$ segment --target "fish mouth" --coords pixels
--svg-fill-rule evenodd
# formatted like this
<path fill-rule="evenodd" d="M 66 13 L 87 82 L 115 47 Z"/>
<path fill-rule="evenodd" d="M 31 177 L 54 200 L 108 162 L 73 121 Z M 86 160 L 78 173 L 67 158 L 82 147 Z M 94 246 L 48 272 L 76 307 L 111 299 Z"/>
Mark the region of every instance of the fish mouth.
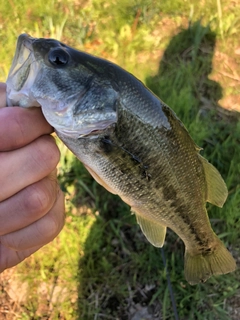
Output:
<path fill-rule="evenodd" d="M 39 103 L 31 95 L 31 88 L 34 82 L 39 69 L 39 65 L 34 56 L 33 48 L 32 44 L 35 39 L 26 34 L 23 34 L 18 37 L 16 52 L 9 73 L 6 83 L 7 83 L 7 106 L 17 106 L 26 107 L 39 106 Z"/>
<path fill-rule="evenodd" d="M 98 87 L 96 93 L 91 89 L 92 80 L 92 76 L 87 84 L 81 84 L 76 92 L 72 90 L 66 93 L 62 92 L 58 86 L 58 83 L 66 79 L 58 69 L 50 66 L 47 58 L 52 49 L 61 46 L 56 40 L 51 39 L 33 38 L 27 34 L 21 34 L 18 39 L 14 58 L 9 73 L 7 81 L 7 106 L 18 106 L 26 108 L 31 107 L 41 107 L 43 114 L 50 125 L 54 127 L 55 131 L 70 137 L 78 138 L 91 136 L 91 138 L 107 128 L 117 121 L 117 113 L 114 106 L 117 98 L 117 93 L 111 88 Z M 81 109 L 81 105 L 88 106 Z M 101 88 L 101 95 L 98 94 Z M 49 85 L 45 84 L 49 81 Z M 79 108 L 82 110 L 75 110 Z"/>

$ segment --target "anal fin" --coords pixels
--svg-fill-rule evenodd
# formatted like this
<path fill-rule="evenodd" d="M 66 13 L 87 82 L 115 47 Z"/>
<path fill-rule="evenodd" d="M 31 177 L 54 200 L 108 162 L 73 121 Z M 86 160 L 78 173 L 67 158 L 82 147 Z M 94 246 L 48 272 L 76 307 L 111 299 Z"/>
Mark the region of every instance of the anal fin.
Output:
<path fill-rule="evenodd" d="M 164 244 L 166 232 L 166 227 L 158 223 L 152 221 L 148 219 L 144 218 L 140 215 L 136 214 L 136 218 L 138 223 L 140 226 L 143 233 L 151 244 L 156 247 L 162 247 Z"/>

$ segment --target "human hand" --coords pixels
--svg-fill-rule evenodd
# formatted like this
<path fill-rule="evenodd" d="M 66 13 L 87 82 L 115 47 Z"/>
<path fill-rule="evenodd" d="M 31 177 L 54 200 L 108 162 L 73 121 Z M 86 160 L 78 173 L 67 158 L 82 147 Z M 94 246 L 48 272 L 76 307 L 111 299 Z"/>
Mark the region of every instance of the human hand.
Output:
<path fill-rule="evenodd" d="M 36 251 L 41 247 L 54 239 L 64 225 L 64 197 L 57 182 L 56 173 L 56 166 L 59 160 L 59 151 L 54 140 L 50 135 L 52 128 L 45 120 L 39 108 L 24 109 L 11 107 L 5 108 L 6 104 L 6 85 L 0 82 L 0 272 L 19 263 Z"/>

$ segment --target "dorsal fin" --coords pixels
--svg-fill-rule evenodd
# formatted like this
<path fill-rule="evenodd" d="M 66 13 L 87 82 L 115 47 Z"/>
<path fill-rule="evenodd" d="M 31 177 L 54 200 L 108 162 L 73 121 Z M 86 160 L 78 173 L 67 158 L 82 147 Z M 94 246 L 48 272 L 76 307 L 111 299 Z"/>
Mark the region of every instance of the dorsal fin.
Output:
<path fill-rule="evenodd" d="M 204 158 L 200 155 L 198 155 L 203 165 L 206 180 L 207 188 L 207 197 L 206 201 L 207 201 L 221 208 L 224 204 L 228 195 L 228 191 L 225 183 L 217 169 L 212 165 Z"/>
<path fill-rule="evenodd" d="M 137 214 L 136 213 L 136 218 L 138 223 L 140 226 L 143 233 L 151 244 L 156 247 L 162 247 L 164 244 L 166 232 L 166 227 L 162 225 L 157 222 L 154 222 L 150 220 L 146 219 L 141 216 Z"/>

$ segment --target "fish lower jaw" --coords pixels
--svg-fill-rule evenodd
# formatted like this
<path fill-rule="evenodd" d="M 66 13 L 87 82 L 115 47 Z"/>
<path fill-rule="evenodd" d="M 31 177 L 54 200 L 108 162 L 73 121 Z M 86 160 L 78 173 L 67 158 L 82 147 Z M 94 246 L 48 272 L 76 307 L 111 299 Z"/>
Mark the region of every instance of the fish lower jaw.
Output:
<path fill-rule="evenodd" d="M 73 139 L 77 139 L 89 137 L 87 138 L 92 139 L 98 138 L 99 135 L 97 134 L 85 134 L 80 131 L 76 130 L 65 130 L 64 127 L 56 126 L 54 126 L 56 134 L 60 137 L 65 137 L 63 136 Z"/>
<path fill-rule="evenodd" d="M 21 92 L 21 93 L 16 91 L 12 89 L 11 89 L 7 91 L 7 106 L 18 106 L 26 108 L 31 107 L 39 107 L 40 105 L 36 100 L 29 97 L 29 94 L 25 94 Z"/>
<path fill-rule="evenodd" d="M 49 121 L 48 122 L 55 128 L 55 132 L 60 136 L 64 136 L 68 137 L 72 139 L 79 139 L 81 138 L 94 139 L 98 138 L 106 133 L 112 132 L 113 131 L 115 127 L 115 123 L 109 122 L 110 123 L 98 124 L 95 126 L 86 126 L 84 127 L 78 126 L 71 128 L 70 125 L 68 129 L 66 129 L 66 124 L 60 125 L 59 124 L 55 125 Z M 47 117 L 46 118 L 48 121 Z"/>

